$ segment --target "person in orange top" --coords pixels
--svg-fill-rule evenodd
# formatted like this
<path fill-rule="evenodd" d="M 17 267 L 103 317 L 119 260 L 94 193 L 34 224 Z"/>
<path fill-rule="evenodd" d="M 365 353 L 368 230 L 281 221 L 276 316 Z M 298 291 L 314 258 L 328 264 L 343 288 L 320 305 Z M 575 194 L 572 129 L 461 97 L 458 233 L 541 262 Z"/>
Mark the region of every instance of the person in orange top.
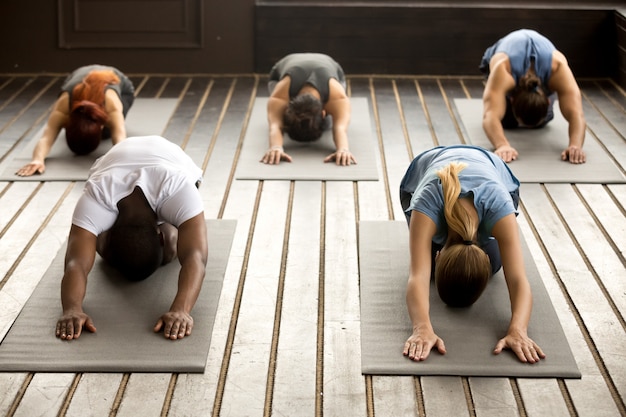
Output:
<path fill-rule="evenodd" d="M 61 92 L 48 119 L 42 135 L 33 151 L 32 160 L 15 173 L 19 176 L 28 176 L 45 171 L 45 160 L 62 128 L 65 128 L 66 140 L 71 151 L 79 155 L 89 154 L 97 148 L 102 138 L 110 137 L 114 145 L 126 138 L 125 117 L 134 100 L 134 85 L 121 71 L 113 67 L 100 65 L 89 65 L 77 69 L 67 77 L 61 88 Z"/>

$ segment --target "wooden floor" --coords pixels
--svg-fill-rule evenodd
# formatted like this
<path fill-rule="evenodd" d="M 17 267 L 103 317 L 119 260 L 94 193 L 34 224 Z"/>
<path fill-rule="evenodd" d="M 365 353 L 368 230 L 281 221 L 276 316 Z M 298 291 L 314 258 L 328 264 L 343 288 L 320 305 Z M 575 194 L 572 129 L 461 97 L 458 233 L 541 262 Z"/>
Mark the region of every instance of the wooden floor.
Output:
<path fill-rule="evenodd" d="M 522 184 L 520 225 L 550 295 L 583 376 L 581 380 L 436 377 L 364 377 L 360 371 L 359 280 L 357 241 L 358 220 L 403 220 L 397 193 L 399 182 L 413 156 L 434 145 L 464 143 L 463 129 L 453 103 L 455 97 L 480 98 L 483 81 L 477 77 L 448 77 L 366 76 L 349 78 L 349 94 L 370 99 L 381 179 L 376 182 L 338 182 L 240 181 L 233 178 L 254 97 L 267 95 L 265 76 L 170 76 L 132 75 L 139 97 L 179 97 L 179 107 L 162 135 L 182 145 L 206 172 L 202 190 L 207 218 L 237 219 L 238 223 L 217 315 L 205 374 L 124 374 L 0 373 L 0 415 L 23 416 L 209 416 L 585 416 L 626 416 L 626 185 L 586 184 Z M 0 182 L 0 338 L 4 336 L 65 240 L 82 182 Z M 64 74 L 0 76 L 0 164 L 17 144 L 41 128 L 56 96 Z M 587 141 L 600 141 L 624 173 L 626 166 L 626 94 L 610 80 L 580 80 L 588 124 Z"/>

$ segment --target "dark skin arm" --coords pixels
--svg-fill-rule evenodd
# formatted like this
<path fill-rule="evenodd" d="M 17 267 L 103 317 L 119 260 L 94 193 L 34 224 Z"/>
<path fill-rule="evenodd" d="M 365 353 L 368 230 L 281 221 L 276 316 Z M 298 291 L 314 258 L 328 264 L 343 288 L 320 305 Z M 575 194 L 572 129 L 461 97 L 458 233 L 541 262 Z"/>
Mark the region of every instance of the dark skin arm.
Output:
<path fill-rule="evenodd" d="M 96 236 L 86 230 L 72 224 L 70 231 L 66 253 L 64 274 L 61 285 L 61 298 L 63 310 L 63 315 L 57 322 L 55 336 L 65 340 L 79 339 L 83 329 L 94 332 L 96 328 L 92 320 L 83 310 L 82 304 L 85 296 L 88 275 L 93 266 L 96 252 Z"/>
<path fill-rule="evenodd" d="M 204 278 L 208 252 L 206 229 L 204 214 L 200 214 L 182 223 L 178 229 L 177 255 L 181 266 L 178 284 L 178 290 L 168 312 L 161 316 L 154 327 L 155 332 L 163 332 L 164 337 L 173 340 L 181 339 L 191 334 L 193 327 L 193 319 L 190 313 L 198 298 Z"/>

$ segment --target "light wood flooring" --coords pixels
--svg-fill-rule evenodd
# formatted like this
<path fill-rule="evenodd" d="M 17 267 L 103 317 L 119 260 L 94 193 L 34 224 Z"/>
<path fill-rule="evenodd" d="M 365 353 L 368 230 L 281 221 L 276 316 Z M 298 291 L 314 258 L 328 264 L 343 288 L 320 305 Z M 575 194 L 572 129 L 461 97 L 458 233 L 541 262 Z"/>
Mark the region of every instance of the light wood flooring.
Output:
<path fill-rule="evenodd" d="M 522 184 L 520 224 L 583 376 L 581 380 L 492 378 L 363 376 L 360 370 L 359 284 L 357 226 L 359 220 L 403 220 L 397 193 L 399 182 L 413 156 L 435 145 L 464 143 L 464 132 L 452 100 L 456 97 L 480 98 L 483 84 L 480 77 L 392 76 L 349 77 L 349 94 L 369 99 L 380 171 L 380 181 L 340 182 L 294 181 L 238 181 L 234 174 L 254 97 L 267 95 L 265 76 L 131 74 L 139 97 L 176 97 L 180 104 L 162 135 L 180 144 L 206 172 L 202 190 L 207 218 L 237 219 L 237 227 L 220 300 L 205 374 L 0 373 L 0 415 L 21 416 L 387 416 L 494 416 L 626 416 L 626 184 Z M 81 182 L 0 182 L 0 339 L 7 331 L 68 235 L 72 211 L 83 187 Z M 23 141 L 43 126 L 65 74 L 0 75 L 0 163 Z M 588 126 L 586 141 L 600 141 L 623 173 L 626 167 L 626 94 L 609 79 L 580 80 Z"/>

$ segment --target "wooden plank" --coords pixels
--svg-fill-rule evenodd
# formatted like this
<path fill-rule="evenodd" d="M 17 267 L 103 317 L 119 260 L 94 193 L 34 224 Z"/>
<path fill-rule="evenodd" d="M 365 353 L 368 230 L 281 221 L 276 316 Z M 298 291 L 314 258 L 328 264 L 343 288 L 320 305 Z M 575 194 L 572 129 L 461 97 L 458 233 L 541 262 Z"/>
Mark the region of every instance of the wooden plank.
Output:
<path fill-rule="evenodd" d="M 326 183 L 324 279 L 323 400 L 324 414 L 332 414 L 339 410 L 365 410 L 365 383 L 361 373 L 360 348 L 360 326 L 359 322 L 360 312 L 358 278 L 358 255 L 356 249 L 356 218 L 353 183 L 335 181 Z"/>
<path fill-rule="evenodd" d="M 458 132 L 455 127 L 454 123 L 445 98 L 437 79 L 427 79 L 418 81 L 418 85 L 422 92 L 430 118 L 437 145 L 452 145 L 461 143 L 461 139 Z"/>
<path fill-rule="evenodd" d="M 583 254 L 589 263 L 596 281 L 605 293 L 609 302 L 617 309 L 614 313 L 621 317 L 622 325 L 626 316 L 626 270 L 623 263 L 623 256 L 621 259 L 607 240 L 603 232 L 596 224 L 593 216 L 577 196 L 575 191 L 570 185 L 560 184 L 549 184 L 546 188 L 555 204 L 560 208 L 559 212 L 564 219 L 569 230 L 573 235 Z M 604 212 L 612 212 L 609 228 L 616 232 L 621 228 L 622 232 L 626 231 L 626 219 L 614 206 L 601 185 L 588 184 L 583 188 L 591 197 L 586 200 Z"/>
<path fill-rule="evenodd" d="M 65 415 L 69 417 L 85 417 L 87 410 L 91 416 L 103 415 L 108 415 L 114 407 L 114 402 L 122 380 L 123 374 L 102 374 L 90 373 L 81 375 L 79 382 L 73 394 Z"/>
<path fill-rule="evenodd" d="M 378 111 L 378 106 L 375 95 L 371 91 L 369 78 L 349 78 L 349 88 L 351 97 L 364 97 L 368 99 L 370 114 L 372 118 L 372 146 L 376 146 L 379 150 L 376 154 L 378 159 L 377 168 L 379 177 L 379 181 L 362 181 L 357 183 L 358 196 L 359 200 L 359 217 L 364 218 L 384 216 L 385 219 L 390 216 L 387 198 L 387 191 L 385 175 L 380 149 L 380 127 Z M 357 138 L 353 138 L 349 140 L 360 140 Z"/>
<path fill-rule="evenodd" d="M 135 373 L 130 375 L 130 377 L 124 391 L 124 396 L 120 404 L 116 415 L 122 417 L 126 416 L 131 417 L 142 415 L 149 415 L 154 416 L 161 415 L 171 377 L 171 374 L 155 373 Z"/>
<path fill-rule="evenodd" d="M 169 415 L 210 415 L 214 409 L 217 416 L 222 410 L 223 397 L 229 375 L 231 355 L 240 355 L 239 351 L 233 351 L 233 341 L 234 333 L 239 321 L 239 311 L 242 295 L 238 293 L 240 284 L 242 292 L 246 277 L 249 239 L 253 238 L 249 234 L 252 220 L 255 214 L 255 200 L 259 184 L 255 181 L 238 181 L 233 183 L 224 213 L 224 218 L 238 220 L 229 261 L 225 274 L 222 290 L 214 324 L 206 370 L 204 374 L 179 374 L 169 411 Z M 231 375 L 234 384 L 240 383 L 238 379 Z M 223 414 L 227 414 L 230 404 L 227 403 Z"/>
<path fill-rule="evenodd" d="M 234 355 L 230 359 L 228 375 L 221 407 L 233 415 L 260 414 L 265 406 L 265 396 L 274 321 L 278 280 L 280 275 L 286 214 L 288 203 L 290 183 L 281 181 L 264 182 L 249 255 L 249 262 L 233 348 Z"/>
<path fill-rule="evenodd" d="M 427 376 L 420 378 L 423 391 L 426 415 L 432 415 L 444 417 L 461 417 L 470 415 L 468 404 L 465 396 L 461 378 L 448 376 Z"/>
<path fill-rule="evenodd" d="M 22 399 L 13 415 L 17 417 L 48 416 L 57 416 L 61 408 L 65 397 L 74 379 L 74 374 L 42 373 L 37 373 L 33 377 Z"/>
<path fill-rule="evenodd" d="M 598 287 L 576 247 L 564 229 L 561 220 L 553 210 L 546 210 L 550 205 L 548 198 L 538 184 L 525 184 L 522 199 L 532 221 L 536 225 L 540 236 L 559 274 L 559 278 L 575 306 L 594 345 L 604 365 L 610 374 L 616 390 L 623 398 L 626 387 L 626 375 L 622 372 L 623 364 L 619 353 L 626 347 L 626 334 L 618 322 L 604 295 Z"/>
<path fill-rule="evenodd" d="M 511 383 L 509 379 L 503 378 L 470 377 L 469 383 L 477 417 L 509 417 L 519 416 L 520 414 L 515 397 L 511 389 Z"/>
<path fill-rule="evenodd" d="M 278 343 L 278 351 L 271 406 L 273 415 L 315 415 L 316 399 L 317 340 L 318 326 L 318 301 L 320 285 L 321 229 L 322 182 L 307 181 L 295 184 L 289 236 L 288 256 L 286 265 L 280 327 Z"/>
<path fill-rule="evenodd" d="M 578 366 L 583 375 L 582 379 L 567 379 L 565 384 L 579 416 L 610 416 L 619 414 L 614 401 L 604 379 L 605 371 L 599 368 L 595 356 L 596 352 L 591 350 L 576 319 L 572 313 L 572 309 L 557 281 L 556 271 L 550 260 L 546 259 L 525 215 L 521 213 L 518 217 L 518 224 L 533 256 L 534 261 L 545 285 Z M 554 398 L 560 402 L 562 395 L 552 383 L 549 387 Z M 525 384 L 521 388 L 526 399 L 532 395 L 527 391 Z M 547 358 L 560 353 L 558 352 L 546 352 Z M 548 402 L 547 407 L 551 407 L 552 400 Z"/>

